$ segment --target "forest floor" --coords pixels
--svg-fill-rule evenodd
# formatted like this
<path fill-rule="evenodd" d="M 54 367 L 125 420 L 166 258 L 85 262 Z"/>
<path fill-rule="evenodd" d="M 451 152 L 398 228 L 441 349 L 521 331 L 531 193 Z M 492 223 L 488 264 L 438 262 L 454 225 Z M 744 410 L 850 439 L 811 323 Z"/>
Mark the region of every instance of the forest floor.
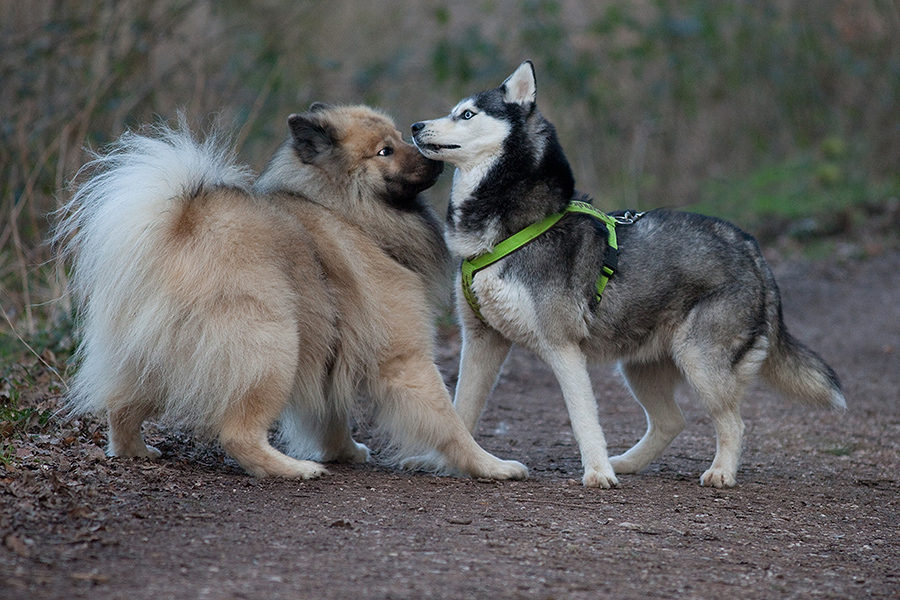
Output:
<path fill-rule="evenodd" d="M 524 462 L 531 469 L 528 481 L 500 482 L 440 477 L 397 471 L 376 465 L 330 466 L 331 475 L 315 481 L 260 480 L 247 476 L 216 446 L 197 443 L 184 433 L 153 424 L 146 429 L 147 440 L 164 452 L 159 461 L 104 457 L 106 426 L 97 420 L 33 423 L 27 435 L 13 435 L 7 423 L 7 452 L 0 464 L 0 599 L 398 598 L 743 598 L 897 598 L 900 592 L 900 251 L 888 248 L 864 257 L 775 260 L 789 330 L 828 360 L 844 381 L 849 410 L 844 414 L 822 412 L 791 404 L 761 387 L 753 387 L 744 404 L 744 454 L 735 489 L 709 489 L 698 484 L 716 448 L 710 419 L 695 398 L 681 398 L 688 426 L 661 458 L 640 474 L 621 476 L 618 489 L 583 489 L 579 456 L 559 388 L 548 368 L 527 351 L 513 350 L 478 427 L 475 439 L 495 455 Z M 602 422 L 612 454 L 628 449 L 643 434 L 646 419 L 611 366 L 591 368 Z M 62 406 L 50 372 L 39 362 L 19 366 L 36 383 L 19 397 L 19 406 L 35 407 L 34 420 Z M 459 347 L 458 333 L 451 329 L 441 333 L 440 363 L 449 385 L 454 386 Z"/>

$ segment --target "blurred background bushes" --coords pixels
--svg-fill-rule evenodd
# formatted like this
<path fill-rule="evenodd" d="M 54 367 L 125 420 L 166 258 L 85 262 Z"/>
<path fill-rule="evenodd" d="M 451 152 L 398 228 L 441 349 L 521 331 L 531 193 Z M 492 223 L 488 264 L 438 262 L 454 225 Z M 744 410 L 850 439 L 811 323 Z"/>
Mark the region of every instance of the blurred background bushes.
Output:
<path fill-rule="evenodd" d="M 18 335 L 42 347 L 68 347 L 71 341 L 64 271 L 54 265 L 45 243 L 51 213 L 70 195 L 66 186 L 86 159 L 85 148 L 99 149 L 125 130 L 184 111 L 198 130 L 217 120 L 234 129 L 241 157 L 258 171 L 286 133 L 285 118 L 315 101 L 369 103 L 387 109 L 405 134 L 413 121 L 444 115 L 462 96 L 499 84 L 526 57 L 536 62 L 539 106 L 558 129 L 582 190 L 593 195 L 601 209 L 683 206 L 727 217 L 760 234 L 774 221 L 800 220 L 799 232 L 848 227 L 897 208 L 900 154 L 900 8 L 895 0 L 408 0 L 386 1 L 265 0 L 252 2 L 200 0 L 0 0 L 0 307 L 0 360 L 19 346 Z M 446 201 L 450 179 L 446 176 L 431 195 L 439 209 Z"/>

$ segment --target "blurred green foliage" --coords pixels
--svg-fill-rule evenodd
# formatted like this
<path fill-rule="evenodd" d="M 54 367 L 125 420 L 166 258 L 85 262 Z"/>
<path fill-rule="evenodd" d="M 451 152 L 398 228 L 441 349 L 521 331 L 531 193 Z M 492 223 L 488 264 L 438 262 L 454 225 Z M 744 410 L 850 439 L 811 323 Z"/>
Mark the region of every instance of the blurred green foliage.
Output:
<path fill-rule="evenodd" d="M 536 62 L 540 108 L 557 127 L 582 190 L 593 194 L 602 208 L 686 205 L 702 199 L 701 209 L 733 218 L 749 228 L 760 211 L 796 218 L 854 203 L 879 202 L 900 191 L 900 9 L 894 0 L 603 0 L 592 2 L 553 0 L 407 0 L 366 2 L 311 0 L 214 1 L 210 0 L 86 0 L 81 2 L 0 0 L 0 308 L 27 339 L 66 326 L 65 271 L 53 265 L 45 240 L 51 212 L 70 194 L 66 186 L 86 159 L 83 147 L 99 148 L 127 129 L 184 111 L 199 129 L 216 120 L 235 129 L 241 157 L 258 169 L 285 134 L 285 117 L 315 101 L 371 103 L 390 111 L 404 133 L 413 121 L 441 116 L 464 95 L 497 85 L 526 57 Z M 18 342 L 4 318 L 0 323 L 2 353 Z M 436 205 L 446 202 L 447 178 L 432 193 Z"/>

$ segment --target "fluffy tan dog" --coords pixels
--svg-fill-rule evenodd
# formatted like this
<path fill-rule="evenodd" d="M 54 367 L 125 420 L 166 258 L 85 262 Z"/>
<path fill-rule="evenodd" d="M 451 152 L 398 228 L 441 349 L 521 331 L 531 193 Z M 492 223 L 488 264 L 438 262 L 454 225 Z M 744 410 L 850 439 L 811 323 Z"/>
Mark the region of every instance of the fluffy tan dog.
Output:
<path fill-rule="evenodd" d="M 161 453 L 141 439 L 142 421 L 157 416 L 220 440 L 224 450 L 252 475 L 312 478 L 327 472 L 317 461 L 366 461 L 370 451 L 352 439 L 348 418 L 360 392 L 374 401 L 377 419 L 400 457 L 432 449 L 442 454 L 453 473 L 478 477 L 523 478 L 528 472 L 519 462 L 499 460 L 479 447 L 458 417 L 432 358 L 433 300 L 445 279 L 448 256 L 437 218 L 418 194 L 434 184 L 442 168 L 405 142 L 388 117 L 367 107 L 333 107 L 316 104 L 306 113 L 288 118 L 290 134 L 257 181 L 214 137 L 199 142 L 182 123 L 178 130 L 158 126 L 151 135 L 127 134 L 89 165 L 90 174 L 66 207 L 56 237 L 74 266 L 73 288 L 80 302 L 82 337 L 70 400 L 73 411 L 109 414 L 109 455 L 158 457 Z M 278 419 L 286 455 L 269 444 L 269 429 Z"/>

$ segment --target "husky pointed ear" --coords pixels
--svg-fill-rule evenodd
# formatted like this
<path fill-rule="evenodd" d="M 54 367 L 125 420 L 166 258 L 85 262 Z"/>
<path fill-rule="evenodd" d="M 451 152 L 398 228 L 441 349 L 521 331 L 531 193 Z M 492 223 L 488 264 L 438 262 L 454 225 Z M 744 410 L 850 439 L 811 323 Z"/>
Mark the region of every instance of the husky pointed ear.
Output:
<path fill-rule="evenodd" d="M 536 98 L 536 82 L 533 64 L 529 59 L 521 64 L 513 74 L 505 80 L 501 87 L 504 89 L 506 103 L 517 103 L 524 106 L 535 102 Z"/>
<path fill-rule="evenodd" d="M 291 114 L 288 119 L 288 125 L 292 138 L 292 145 L 303 163 L 312 164 L 331 152 L 336 144 L 336 134 L 330 127 L 321 123 L 310 114 Z"/>

